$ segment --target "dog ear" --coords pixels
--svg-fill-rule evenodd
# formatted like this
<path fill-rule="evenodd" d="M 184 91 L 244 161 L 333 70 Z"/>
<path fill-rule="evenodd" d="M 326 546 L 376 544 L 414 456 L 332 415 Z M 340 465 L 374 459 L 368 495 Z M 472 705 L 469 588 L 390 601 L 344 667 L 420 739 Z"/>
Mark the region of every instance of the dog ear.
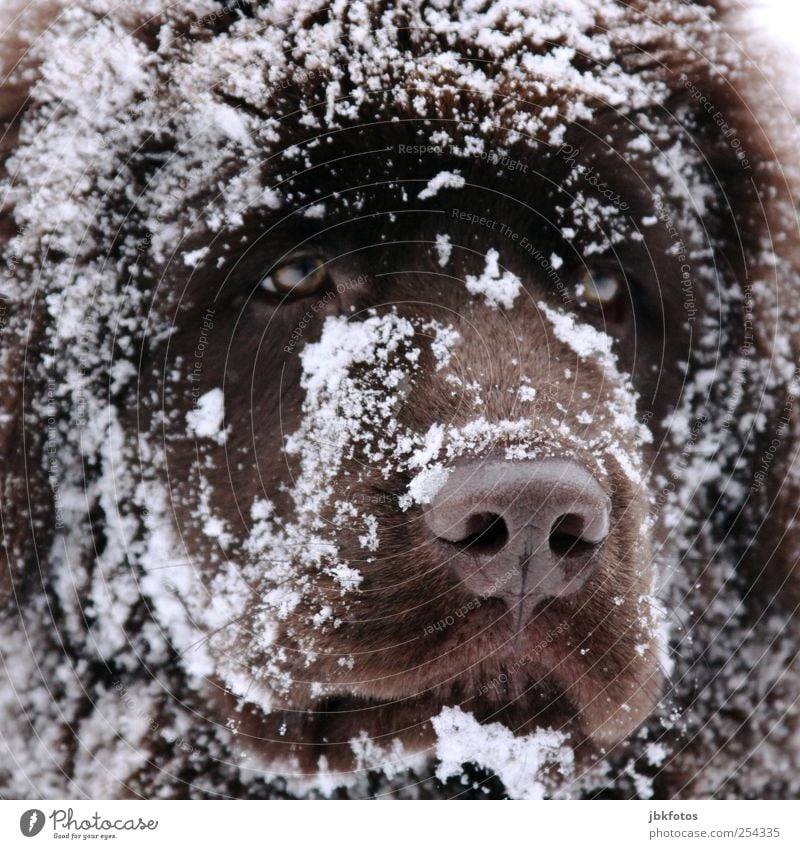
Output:
<path fill-rule="evenodd" d="M 741 32 L 736 39 L 739 58 L 732 70 L 714 69 L 704 84 L 704 99 L 692 98 L 706 115 L 707 128 L 704 153 L 720 186 L 725 186 L 726 250 L 717 267 L 728 267 L 738 283 L 725 323 L 730 339 L 733 382 L 723 403 L 730 438 L 736 442 L 729 470 L 734 498 L 720 492 L 720 503 L 725 516 L 721 528 L 726 541 L 732 541 L 737 575 L 743 594 L 767 603 L 773 600 L 792 611 L 800 604 L 800 481 L 798 405 L 800 401 L 800 250 L 797 246 L 797 199 L 800 183 L 795 165 L 798 140 L 796 119 L 777 88 L 776 53 L 771 60 Z"/>
<path fill-rule="evenodd" d="M 800 311 L 797 304 L 797 294 L 800 289 L 800 252 L 795 245 L 797 226 L 796 212 L 790 197 L 796 197 L 800 186 L 791 187 L 783 168 L 776 166 L 771 190 L 762 194 L 771 205 L 770 232 L 765 234 L 765 243 L 773 246 L 765 252 L 773 255 L 765 267 L 755 257 L 749 273 L 754 287 L 752 323 L 756 356 L 762 364 L 762 379 L 746 389 L 752 411 L 748 419 L 754 421 L 756 434 L 749 439 L 750 468 L 742 508 L 732 524 L 734 538 L 739 542 L 741 571 L 749 589 L 767 601 L 775 599 L 786 612 L 795 612 L 800 606 L 800 381 Z"/>
<path fill-rule="evenodd" d="M 774 46 L 769 52 L 756 33 L 737 33 L 737 42 L 746 58 L 740 64 L 738 90 L 742 104 L 734 121 L 748 130 L 738 134 L 748 146 L 753 159 L 752 190 L 748 208 L 737 211 L 740 226 L 753 227 L 746 256 L 744 331 L 743 347 L 748 345 L 747 304 L 752 304 L 751 324 L 753 356 L 759 364 L 752 385 L 743 387 L 752 411 L 745 421 L 753 421 L 752 435 L 741 434 L 749 448 L 750 468 L 740 517 L 734 523 L 734 537 L 739 542 L 742 572 L 746 585 L 766 603 L 774 599 L 786 612 L 795 612 L 800 604 L 800 431 L 800 249 L 797 243 L 798 225 L 796 199 L 800 193 L 800 179 L 796 167 L 796 153 L 800 138 L 797 128 L 797 104 L 782 90 L 780 65 L 788 57 Z"/>
<path fill-rule="evenodd" d="M 713 460 L 719 467 L 718 484 L 709 482 L 705 515 L 711 514 L 722 556 L 736 564 L 736 579 L 744 596 L 776 601 L 792 610 L 800 604 L 800 480 L 798 403 L 800 398 L 800 250 L 797 246 L 797 195 L 796 151 L 799 142 L 796 120 L 778 86 L 780 75 L 776 67 L 783 54 L 767 55 L 757 33 L 750 36 L 727 3 L 712 3 L 714 24 L 723 28 L 722 47 L 711 57 L 688 48 L 665 57 L 671 99 L 666 107 L 671 114 L 680 116 L 707 169 L 708 185 L 717 187 L 718 207 L 709 211 L 702 224 L 713 246 L 720 285 L 718 310 L 728 356 L 718 352 L 713 393 L 705 413 L 719 447 Z"/>
<path fill-rule="evenodd" d="M 56 18 L 64 4 L 55 0 L 4 0 L 0 13 L 0 119 L 4 146 L 0 151 L 0 156 L 7 155 L 9 142 L 6 131 L 14 128 L 23 109 L 31 88 L 37 77 L 36 69 L 38 62 L 34 55 L 37 40 Z"/>
<path fill-rule="evenodd" d="M 19 232 L 8 190 L 12 181 L 8 171 L 9 158 L 16 148 L 31 89 L 37 78 L 38 61 L 33 49 L 37 39 L 58 14 L 60 6 L 51 0 L 5 0 L 0 12 L 0 187 L 0 262 L 3 274 L 0 289 L 0 520 L 2 524 L 2 547 L 0 551 L 0 610 L 21 591 L 29 576 L 26 567 L 36 561 L 32 527 L 45 524 L 51 510 L 41 463 L 29 464 L 23 446 L 30 442 L 24 431 L 23 398 L 25 361 L 36 351 L 31 336 L 34 329 L 31 313 L 20 301 L 16 273 L 22 261 L 15 254 L 14 238 Z"/>

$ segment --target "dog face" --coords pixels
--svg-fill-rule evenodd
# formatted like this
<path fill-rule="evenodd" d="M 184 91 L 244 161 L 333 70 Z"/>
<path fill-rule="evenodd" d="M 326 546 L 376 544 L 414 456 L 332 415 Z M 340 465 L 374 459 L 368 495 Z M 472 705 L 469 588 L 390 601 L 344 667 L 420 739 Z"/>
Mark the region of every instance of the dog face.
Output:
<path fill-rule="evenodd" d="M 113 178 L 83 277 L 101 294 L 89 365 L 63 316 L 80 309 L 85 291 L 63 276 L 59 334 L 75 343 L 65 366 L 96 381 L 88 411 L 69 395 L 84 424 L 66 432 L 83 489 L 96 495 L 89 517 L 63 499 L 73 546 L 87 526 L 96 546 L 98 575 L 118 606 L 146 599 L 147 628 L 132 613 L 108 639 L 109 649 L 130 641 L 134 621 L 154 655 L 171 653 L 213 725 L 229 728 L 263 770 L 303 775 L 402 765 L 436 750 L 464 717 L 525 739 L 550 733 L 562 780 L 620 749 L 655 711 L 675 711 L 665 607 L 699 580 L 683 559 L 700 539 L 746 538 L 741 512 L 750 486 L 760 443 L 746 435 L 758 422 L 758 392 L 792 381 L 791 358 L 768 338 L 747 341 L 753 315 L 771 317 L 777 302 L 767 287 L 752 287 L 765 225 L 757 219 L 752 164 L 764 141 L 748 126 L 748 151 L 730 144 L 704 103 L 744 122 L 744 110 L 707 61 L 670 35 L 671 3 L 647 11 L 611 2 L 570 16 L 556 4 L 527 19 L 458 22 L 457 10 L 300 12 L 287 23 L 278 6 L 259 9 L 252 20 L 219 14 L 193 39 L 165 48 L 146 27 L 128 45 L 141 61 L 142 79 L 131 83 L 135 121 L 106 133 Z M 687 9 L 679 27 L 707 47 L 719 34 L 705 5 Z M 114 553 L 124 550 L 137 569 L 136 590 L 123 583 Z M 160 49 L 170 57 L 168 71 L 144 58 Z M 74 262 L 71 248 L 67 232 L 54 247 Z M 86 424 L 93 414 L 109 426 L 99 435 Z"/>
<path fill-rule="evenodd" d="M 195 557 L 204 550 L 202 571 L 211 586 L 247 588 L 247 604 L 230 608 L 231 623 L 209 641 L 223 663 L 263 672 L 254 684 L 277 710 L 279 727 L 289 711 L 319 711 L 348 740 L 361 729 L 376 733 L 368 717 L 374 704 L 382 723 L 395 702 L 410 702 L 419 718 L 458 698 L 486 717 L 501 715 L 513 727 L 529 727 L 539 717 L 571 725 L 580 708 L 582 728 L 607 740 L 632 729 L 651 706 L 656 671 L 653 574 L 646 495 L 642 491 L 644 429 L 636 418 L 633 390 L 616 365 L 607 336 L 547 302 L 540 281 L 525 280 L 514 310 L 495 310 L 454 280 L 438 285 L 437 298 L 418 296 L 436 286 L 429 245 L 410 266 L 394 256 L 384 284 L 375 272 L 362 272 L 358 292 L 330 298 L 300 353 L 278 347 L 319 294 L 290 303 L 257 292 L 229 318 L 221 314 L 213 330 L 234 353 L 219 365 L 207 359 L 203 379 L 225 388 L 201 394 L 198 409 L 204 415 L 211 398 L 224 405 L 225 414 L 199 443 L 205 420 L 166 451 L 182 533 Z M 527 666 L 506 690 L 481 692 L 481 686 L 520 661 Z M 610 665 L 615 669 L 613 698 L 591 675 Z M 177 363 L 186 360 L 195 339 L 170 339 Z M 198 528 L 197 489 L 209 491 L 207 520 Z M 517 355 L 494 363 L 492 353 L 504 338 Z M 579 663 L 589 642 L 601 658 Z M 617 708 L 642 699 L 622 721 Z M 179 408 L 180 418 L 200 419 L 196 410 Z M 226 429 L 243 415 L 252 425 Z M 258 329 L 271 324 L 269 343 Z"/>
<path fill-rule="evenodd" d="M 280 149 L 248 176 L 259 186 L 278 186 L 263 203 L 217 233 L 199 223 L 186 248 L 190 264 L 171 263 L 164 273 L 167 292 L 179 292 L 170 339 L 147 354 L 143 400 L 153 397 L 158 431 L 172 421 L 161 462 L 192 568 L 185 604 L 228 708 L 241 699 L 256 709 L 236 712 L 241 731 L 263 755 L 296 760 L 301 770 L 353 767 L 353 738 L 398 739 L 412 751 L 432 746 L 432 718 L 455 704 L 485 722 L 499 722 L 519 734 L 552 727 L 591 752 L 613 746 L 639 726 L 655 706 L 668 662 L 654 546 L 669 554 L 672 541 L 649 480 L 668 473 L 661 456 L 669 414 L 682 404 L 681 389 L 698 365 L 691 346 L 722 344 L 719 331 L 699 343 L 691 328 L 703 326 L 723 275 L 704 259 L 729 226 L 713 186 L 713 175 L 657 101 L 665 81 L 633 73 L 595 74 L 620 96 L 636 97 L 635 112 L 603 110 L 589 131 L 574 117 L 578 81 L 544 89 L 534 58 L 529 69 L 491 79 L 498 92 L 520 86 L 510 129 L 478 93 L 465 93 L 443 113 L 441 98 L 457 74 L 437 66 L 437 89 L 405 97 L 377 96 L 321 113 L 337 77 L 293 68 L 300 81 L 277 91 Z M 219 96 L 238 117 L 250 110 L 257 127 L 263 107 L 223 90 Z M 224 176 L 228 186 L 241 186 L 248 174 L 237 161 Z M 671 166 L 659 166 L 656 140 Z"/>

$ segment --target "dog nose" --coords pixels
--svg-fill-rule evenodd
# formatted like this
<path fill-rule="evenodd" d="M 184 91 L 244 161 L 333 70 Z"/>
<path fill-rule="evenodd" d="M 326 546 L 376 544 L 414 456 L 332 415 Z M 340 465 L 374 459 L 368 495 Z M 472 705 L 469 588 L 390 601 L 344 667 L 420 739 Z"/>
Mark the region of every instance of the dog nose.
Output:
<path fill-rule="evenodd" d="M 581 588 L 596 569 L 600 549 L 609 532 L 611 501 L 594 477 L 578 462 L 566 459 L 518 461 L 487 460 L 455 466 L 425 512 L 425 522 L 438 539 L 448 544 L 451 556 L 449 562 L 460 582 L 479 598 L 500 598 L 510 607 L 518 608 L 518 617 L 527 622 L 537 604 L 546 598 L 568 596 Z"/>

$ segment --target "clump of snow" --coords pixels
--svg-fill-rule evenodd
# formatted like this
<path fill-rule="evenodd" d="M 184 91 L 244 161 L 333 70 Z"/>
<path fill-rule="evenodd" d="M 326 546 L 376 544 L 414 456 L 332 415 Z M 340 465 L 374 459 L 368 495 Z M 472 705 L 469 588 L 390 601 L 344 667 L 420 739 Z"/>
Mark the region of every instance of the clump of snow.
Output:
<path fill-rule="evenodd" d="M 538 307 L 551 322 L 556 337 L 569 346 L 580 357 L 585 358 L 594 357 L 605 367 L 611 366 L 615 367 L 616 362 L 611 353 L 614 341 L 613 337 L 609 334 L 599 330 L 587 323 L 580 323 L 574 314 L 567 312 L 559 312 L 540 300 Z"/>
<path fill-rule="evenodd" d="M 432 334 L 431 349 L 435 359 L 435 368 L 438 373 L 450 364 L 455 349 L 461 339 L 460 333 L 451 325 L 444 325 L 437 321 L 431 321 L 422 325 L 422 331 Z"/>
<path fill-rule="evenodd" d="M 437 493 L 446 482 L 451 472 L 439 462 L 418 472 L 410 482 L 406 494 L 400 497 L 399 502 L 400 509 L 408 509 L 413 503 L 422 504 L 431 504 Z"/>
<path fill-rule="evenodd" d="M 320 219 L 324 217 L 325 213 L 325 207 L 324 203 L 318 203 L 308 206 L 303 212 L 303 216 L 307 218 L 316 219 Z"/>
<path fill-rule="evenodd" d="M 377 551 L 379 547 L 378 522 L 377 518 L 372 515 L 366 515 L 363 520 L 366 527 L 366 532 L 359 536 L 359 543 L 366 549 L 370 551 Z"/>
<path fill-rule="evenodd" d="M 437 234 L 435 242 L 439 265 L 444 268 L 448 263 L 450 259 L 452 251 L 452 243 L 449 235 L 445 234 Z"/>
<path fill-rule="evenodd" d="M 194 251 L 188 252 L 184 254 L 183 259 L 184 264 L 190 267 L 197 267 L 209 252 L 211 248 L 205 246 Z"/>
<path fill-rule="evenodd" d="M 425 188 L 417 195 L 420 200 L 425 200 L 435 196 L 443 188 L 459 189 L 465 185 L 465 179 L 459 172 L 449 171 L 442 171 L 429 181 Z"/>
<path fill-rule="evenodd" d="M 214 388 L 198 398 L 195 407 L 187 413 L 186 418 L 187 424 L 190 434 L 200 437 L 213 439 L 222 445 L 226 442 L 230 428 L 223 428 L 224 418 L 224 396 L 221 388 Z"/>
<path fill-rule="evenodd" d="M 424 752 L 412 753 L 407 752 L 401 741 L 396 739 L 383 746 L 377 743 L 364 732 L 350 740 L 349 744 L 355 756 L 356 761 L 355 766 L 357 770 L 380 770 L 388 779 L 406 773 L 411 769 L 417 769 L 424 768 L 427 758 Z"/>
<path fill-rule="evenodd" d="M 433 423 L 430 427 L 424 438 L 424 444 L 418 449 L 413 454 L 409 461 L 410 468 L 420 468 L 438 457 L 443 445 L 445 430 L 444 425 L 437 423 Z"/>
<path fill-rule="evenodd" d="M 495 249 L 490 249 L 486 255 L 486 263 L 484 271 L 479 277 L 468 275 L 465 279 L 466 288 L 472 295 L 482 295 L 487 303 L 491 308 L 496 309 L 500 306 L 507 310 L 512 309 L 515 301 L 522 289 L 522 282 L 517 276 L 508 271 L 501 272 L 499 266 L 499 252 Z"/>
<path fill-rule="evenodd" d="M 431 721 L 437 736 L 436 747 L 437 766 L 436 775 L 441 780 L 461 775 L 464 763 L 474 763 L 497 775 L 511 798 L 533 800 L 545 798 L 549 787 L 557 786 L 558 782 L 572 777 L 574 770 L 574 753 L 567 734 L 549 729 L 539 729 L 527 736 L 515 737 L 511 730 L 499 723 L 481 724 L 470 714 L 457 707 L 446 707 Z M 548 781 L 547 771 L 555 772 Z"/>

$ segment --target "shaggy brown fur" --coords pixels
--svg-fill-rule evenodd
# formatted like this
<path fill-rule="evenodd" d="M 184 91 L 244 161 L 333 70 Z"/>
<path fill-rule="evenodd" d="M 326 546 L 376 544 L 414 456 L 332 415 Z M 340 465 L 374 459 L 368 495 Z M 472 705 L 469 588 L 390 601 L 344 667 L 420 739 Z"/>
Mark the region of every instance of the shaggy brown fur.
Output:
<path fill-rule="evenodd" d="M 569 771 L 542 770 L 547 794 L 670 797 L 792 795 L 798 792 L 796 606 L 800 600 L 796 524 L 795 422 L 798 259 L 790 182 L 751 102 L 762 98 L 753 69 L 721 26 L 718 7 L 702 3 L 599 3 L 582 37 L 607 40 L 612 56 L 578 49 L 565 66 L 578 77 L 548 79 L 530 58 L 576 47 L 575 34 L 526 35 L 508 48 L 456 33 L 398 3 L 369 3 L 367 20 L 343 12 L 329 65 L 311 61 L 339 12 L 283 12 L 267 4 L 219 10 L 104 15 L 104 3 L 89 2 L 21 63 L 4 97 L 6 175 L 3 361 L 2 485 L 5 694 L 0 698 L 4 795 L 101 795 L 107 769 L 120 796 L 277 796 L 287 791 L 466 795 L 462 784 L 433 779 L 439 712 L 455 705 L 485 724 L 499 723 L 521 738 L 548 727 L 563 733 L 576 757 Z M 546 600 L 520 632 L 513 610 L 496 597 L 476 599 L 448 566 L 449 548 L 426 527 L 424 503 L 404 501 L 417 467 L 391 453 L 400 434 L 427 435 L 441 423 L 448 429 L 440 461 L 553 455 L 582 463 L 612 498 L 612 524 L 593 577 L 574 596 Z M 150 75 L 106 123 L 81 114 L 80 98 L 107 97 L 129 77 L 113 68 L 59 100 L 59 80 L 75 81 L 50 52 L 86 38 L 96 20 Z M 40 216 L 57 201 L 31 163 L 57 149 L 49 139 L 63 124 L 87 150 L 68 199 L 88 213 L 88 230 L 73 239 Z M 394 327 L 400 342 L 348 357 L 346 398 L 315 389 L 309 351 L 336 356 L 335 318 L 347 316 L 351 327 Z M 307 298 L 282 298 L 258 285 L 265 274 L 301 254 L 322 259 L 327 282 Z M 491 249 L 521 286 L 512 308 L 496 309 L 464 283 L 489 272 Z M 627 289 L 605 312 L 586 303 L 578 283 L 586 270 L 621 275 Z M 222 387 L 227 435 L 186 431 L 198 401 Z M 341 435 L 325 418 L 333 402 L 347 432 L 332 482 L 317 461 Z M 389 56 L 381 73 L 365 82 L 347 62 L 376 48 Z M 617 362 L 579 347 L 588 327 L 610 334 Z M 449 52 L 484 75 L 491 92 L 463 80 L 442 59 Z M 503 770 L 479 758 L 469 773 L 498 795 Z M 245 48 L 273 31 L 286 33 L 279 58 Z M 347 398 L 374 398 L 367 420 L 346 419 Z M 444 328 L 455 341 L 445 366 L 436 351 Z M 519 20 L 490 20 L 491 31 L 521 31 Z M 577 97 L 576 79 L 611 81 Z M 664 657 L 663 608 L 669 621 L 672 659 Z M 441 171 L 458 177 L 426 194 Z M 352 586 L 342 579 L 341 563 L 360 573 Z M 461 437 L 465 447 L 448 460 L 445 451 Z M 479 420 L 487 437 L 466 438 Z M 250 185 L 273 192 L 258 201 Z M 202 135 L 217 120 L 225 132 Z"/>

